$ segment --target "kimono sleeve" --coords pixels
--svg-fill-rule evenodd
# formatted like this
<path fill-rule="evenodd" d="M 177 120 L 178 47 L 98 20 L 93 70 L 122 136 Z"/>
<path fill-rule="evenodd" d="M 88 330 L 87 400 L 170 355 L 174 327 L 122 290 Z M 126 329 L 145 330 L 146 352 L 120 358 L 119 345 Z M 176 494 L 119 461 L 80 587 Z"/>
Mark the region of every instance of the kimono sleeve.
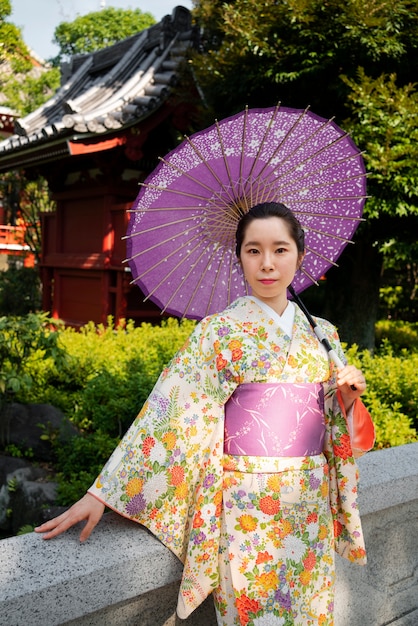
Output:
<path fill-rule="evenodd" d="M 336 388 L 336 367 L 331 364 L 331 375 L 326 385 L 325 404 L 325 414 L 326 430 L 324 452 L 328 462 L 329 470 L 330 503 L 334 526 L 335 549 L 339 555 L 351 561 L 362 565 L 366 564 L 366 553 L 358 505 L 358 487 L 359 473 L 353 450 L 353 444 L 351 436 L 355 427 L 355 421 L 350 425 L 342 402 Z M 357 426 L 365 429 L 365 434 L 360 442 L 359 432 L 354 432 L 356 445 L 363 445 L 372 447 L 374 440 L 374 428 L 370 416 L 361 401 L 357 400 L 358 406 L 352 410 L 357 413 Z M 345 364 L 346 360 L 335 328 L 327 322 L 322 321 L 321 326 L 327 326 L 326 331 L 332 346 Z"/>
<path fill-rule="evenodd" d="M 232 391 L 227 381 L 220 382 L 216 366 L 216 354 L 214 350 L 214 329 L 209 318 L 198 324 L 186 343 L 162 373 L 141 411 L 102 470 L 89 492 L 118 513 L 145 526 L 184 562 L 196 529 L 203 530 L 213 516 L 215 526 L 220 509 L 217 504 L 222 481 L 221 461 L 223 450 L 223 406 Z M 197 522 L 206 499 L 210 503 L 205 509 L 205 522 Z M 200 544 L 202 555 L 205 546 Z"/>
<path fill-rule="evenodd" d="M 161 375 L 143 408 L 97 478 L 89 492 L 109 507 L 126 517 L 145 526 L 184 563 L 177 610 L 179 616 L 185 618 L 219 585 L 218 552 L 222 503 L 224 405 L 237 384 L 234 378 L 221 377 L 216 361 L 219 347 L 216 315 L 199 323 L 189 339 Z"/>

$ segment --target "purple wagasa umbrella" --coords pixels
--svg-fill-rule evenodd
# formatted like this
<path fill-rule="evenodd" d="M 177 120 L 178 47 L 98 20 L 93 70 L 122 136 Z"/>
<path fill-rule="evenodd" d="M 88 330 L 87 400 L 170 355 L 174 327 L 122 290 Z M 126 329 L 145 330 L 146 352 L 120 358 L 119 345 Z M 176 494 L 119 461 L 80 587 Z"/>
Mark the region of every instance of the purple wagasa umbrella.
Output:
<path fill-rule="evenodd" d="M 180 145 L 166 156 L 143 184 L 133 206 L 127 236 L 128 261 L 133 275 L 133 281 L 163 312 L 182 317 L 197 319 L 222 310 L 237 297 L 247 294 L 248 289 L 235 254 L 235 234 L 238 218 L 259 202 L 272 201 L 284 203 L 294 212 L 305 230 L 306 254 L 302 267 L 295 276 L 293 287 L 298 294 L 323 276 L 334 263 L 351 238 L 362 216 L 366 190 L 365 170 L 362 156 L 350 137 L 331 120 L 324 119 L 307 110 L 299 110 L 277 106 L 273 108 L 245 110 L 185 139 Z"/>

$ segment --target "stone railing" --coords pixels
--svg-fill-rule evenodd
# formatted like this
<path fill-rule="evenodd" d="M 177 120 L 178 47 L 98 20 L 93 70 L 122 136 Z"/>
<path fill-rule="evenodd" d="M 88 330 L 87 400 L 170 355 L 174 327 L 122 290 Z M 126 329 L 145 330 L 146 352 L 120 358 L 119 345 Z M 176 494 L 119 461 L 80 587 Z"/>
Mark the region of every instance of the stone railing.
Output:
<path fill-rule="evenodd" d="M 84 544 L 78 542 L 79 529 L 74 529 L 52 541 L 45 541 L 34 533 L 3 540 L 0 545 L 0 626 L 51 626 L 65 624 L 69 626 L 169 626 L 176 625 L 211 626 L 216 624 L 212 602 L 210 598 L 186 621 L 174 617 L 181 566 L 175 557 L 145 530 L 113 513 L 108 513 L 102 520 L 90 539 Z M 368 565 L 363 568 L 337 558 L 336 626 L 416 626 L 418 622 L 418 443 L 370 453 L 359 460 L 361 476 L 360 505 L 368 553 Z"/>

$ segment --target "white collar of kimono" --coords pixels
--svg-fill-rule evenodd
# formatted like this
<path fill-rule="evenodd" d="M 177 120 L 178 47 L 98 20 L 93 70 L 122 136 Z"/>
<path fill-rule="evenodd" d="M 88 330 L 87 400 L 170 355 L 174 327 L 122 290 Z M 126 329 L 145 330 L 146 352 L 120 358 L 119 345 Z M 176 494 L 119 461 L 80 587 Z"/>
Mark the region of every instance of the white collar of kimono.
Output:
<path fill-rule="evenodd" d="M 295 306 L 293 302 L 289 301 L 282 315 L 280 315 L 273 309 L 267 304 L 258 298 L 253 296 L 251 298 L 256 301 L 259 306 L 270 316 L 287 335 L 291 338 L 293 333 L 293 326 L 295 314 Z"/>

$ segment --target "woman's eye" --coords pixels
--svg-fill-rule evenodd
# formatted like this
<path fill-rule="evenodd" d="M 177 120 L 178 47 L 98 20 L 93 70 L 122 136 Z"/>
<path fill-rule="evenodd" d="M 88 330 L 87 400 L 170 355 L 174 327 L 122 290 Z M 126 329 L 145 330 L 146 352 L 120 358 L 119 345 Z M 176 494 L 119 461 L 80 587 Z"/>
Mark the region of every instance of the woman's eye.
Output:
<path fill-rule="evenodd" d="M 280 254 L 281 254 L 285 252 L 286 251 L 285 248 L 279 248 L 275 251 Z"/>

